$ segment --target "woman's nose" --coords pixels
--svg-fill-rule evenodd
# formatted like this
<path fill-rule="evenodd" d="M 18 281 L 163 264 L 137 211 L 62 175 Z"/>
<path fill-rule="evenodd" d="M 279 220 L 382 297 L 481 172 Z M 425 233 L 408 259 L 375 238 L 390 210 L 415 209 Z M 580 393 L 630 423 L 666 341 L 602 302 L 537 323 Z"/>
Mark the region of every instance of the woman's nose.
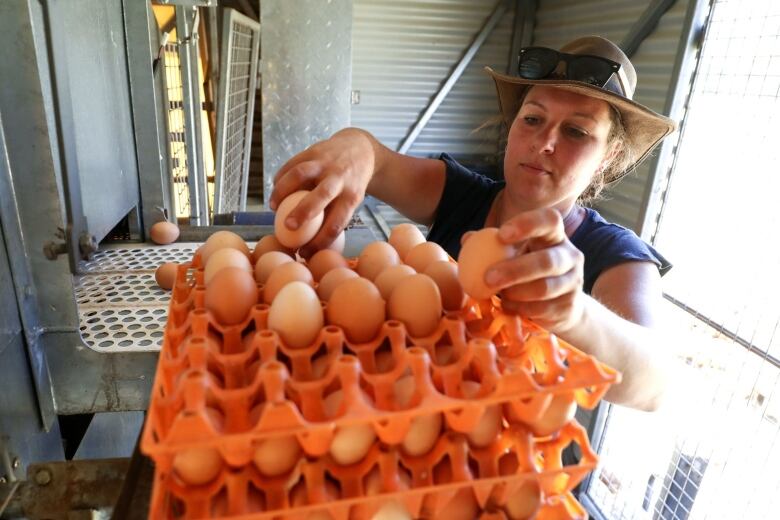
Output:
<path fill-rule="evenodd" d="M 542 130 L 537 136 L 537 148 L 540 153 L 545 154 L 549 154 L 554 152 L 556 143 L 556 134 L 554 128 L 549 127 Z"/>

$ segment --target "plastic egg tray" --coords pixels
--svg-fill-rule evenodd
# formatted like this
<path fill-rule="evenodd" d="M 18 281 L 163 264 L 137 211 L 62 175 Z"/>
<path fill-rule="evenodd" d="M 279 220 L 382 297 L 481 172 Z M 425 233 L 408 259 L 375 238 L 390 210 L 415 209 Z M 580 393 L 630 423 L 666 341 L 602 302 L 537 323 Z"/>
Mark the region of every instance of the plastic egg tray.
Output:
<path fill-rule="evenodd" d="M 529 322 L 502 312 L 499 301 L 471 302 L 464 310 L 443 316 L 436 331 L 428 337 L 410 337 L 401 322 L 386 320 L 375 340 L 361 344 L 349 343 L 339 327 L 325 326 L 309 348 L 289 349 L 274 331 L 267 329 L 268 305 L 257 304 L 242 323 L 227 327 L 218 324 L 206 309 L 198 255 L 192 263 L 180 265 L 169 308 L 168 318 L 141 447 L 156 463 L 150 518 L 201 518 L 206 517 L 303 519 L 318 511 L 335 519 L 368 518 L 391 499 L 400 502 L 414 518 L 434 518 L 461 488 L 469 487 L 483 513 L 480 518 L 507 518 L 503 507 L 511 493 L 528 480 L 536 480 L 545 500 L 534 519 L 583 518 L 587 516 L 570 492 L 598 462 L 583 428 L 573 420 L 551 435 L 535 438 L 527 426 L 542 417 L 556 394 L 571 393 L 579 406 L 593 409 L 610 385 L 619 381 L 620 374 Z M 287 474 L 271 478 L 260 473 L 252 461 L 255 450 L 265 439 L 293 435 L 304 454 Z M 175 455 L 194 448 L 214 448 L 224 462 L 218 476 L 203 486 L 187 486 L 172 469 Z M 328 454 L 336 429 L 357 424 L 371 425 L 377 438 L 363 460 L 348 466 L 338 465 Z M 414 417 L 443 413 L 443 428 L 432 450 L 412 458 L 400 446 Z M 466 440 L 489 405 L 511 407 L 512 414 L 493 443 L 476 449 Z M 395 396 L 394 382 L 410 373 L 415 386 L 409 405 L 402 409 Z M 326 394 L 341 389 L 344 399 L 335 416 L 327 417 L 323 404 Z M 583 454 L 579 464 L 562 466 L 562 451 L 574 442 Z M 366 478 L 372 471 L 381 474 L 382 492 L 370 497 L 364 491 Z M 305 489 L 306 506 L 291 506 L 291 492 L 296 485 Z M 480 384 L 476 397 L 466 398 L 459 387 L 464 379 Z M 219 410 L 224 420 L 215 425 L 208 409 Z M 338 496 L 326 494 L 326 482 L 337 486 Z M 389 359 L 379 371 L 378 358 Z M 401 485 L 401 474 L 409 481 L 408 488 Z"/>

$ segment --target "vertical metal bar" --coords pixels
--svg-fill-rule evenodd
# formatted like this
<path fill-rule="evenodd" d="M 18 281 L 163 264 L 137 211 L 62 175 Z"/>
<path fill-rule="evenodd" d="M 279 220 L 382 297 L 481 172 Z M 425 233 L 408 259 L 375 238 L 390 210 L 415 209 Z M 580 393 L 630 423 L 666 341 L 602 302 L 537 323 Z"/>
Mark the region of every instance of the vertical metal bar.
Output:
<path fill-rule="evenodd" d="M 256 31 L 252 31 L 253 39 L 251 57 L 251 65 L 249 81 L 248 102 L 247 109 L 245 139 L 242 173 L 242 181 L 239 199 L 240 203 L 240 211 L 245 211 L 247 199 L 248 191 L 249 170 L 252 148 L 252 140 L 253 128 L 254 114 L 255 101 L 257 92 L 257 78 L 259 54 L 260 30 Z"/>
<path fill-rule="evenodd" d="M 518 57 L 520 48 L 532 45 L 533 39 L 533 33 L 535 25 L 535 19 L 537 7 L 537 0 L 515 0 L 516 9 L 514 23 L 513 33 L 507 70 L 508 75 L 516 75 L 518 67 Z"/>
<path fill-rule="evenodd" d="M 164 136 L 159 134 L 160 125 L 158 109 L 161 93 L 157 91 L 155 80 L 151 65 L 158 50 L 152 48 L 149 19 L 152 14 L 150 3 L 130 0 L 123 0 L 124 19 L 127 44 L 128 64 L 131 95 L 133 124 L 137 157 L 141 198 L 141 225 L 144 235 L 148 235 L 149 228 L 160 218 L 157 206 L 172 210 L 171 198 L 164 196 L 168 190 L 169 177 L 164 159 L 167 155 Z"/>
<path fill-rule="evenodd" d="M 80 249 L 80 237 L 88 233 L 87 221 L 83 211 L 81 190 L 76 153 L 77 147 L 70 91 L 70 85 L 67 56 L 67 36 L 64 24 L 55 22 L 63 19 L 58 10 L 68 8 L 59 0 L 45 0 L 44 21 L 48 37 L 47 39 L 51 80 L 52 86 L 53 110 L 59 151 L 59 158 L 65 202 L 67 221 L 65 232 L 67 251 L 71 272 L 77 274 L 82 257 Z"/>
<path fill-rule="evenodd" d="M 678 121 L 682 119 L 684 109 L 692 91 L 692 81 L 695 77 L 699 62 L 697 49 L 700 49 L 704 39 L 711 0 L 690 0 L 684 21 L 664 111 L 666 115 Z M 679 128 L 676 138 L 667 138 L 661 144 L 658 152 L 650 159 L 649 178 L 642 197 L 642 203 L 636 228 L 641 237 L 649 242 L 653 240 L 660 221 L 665 195 L 662 191 L 668 180 L 666 175 L 671 175 L 670 171 L 672 155 L 683 132 L 683 128 Z"/>
<path fill-rule="evenodd" d="M 208 218 L 203 219 L 205 201 L 202 197 L 202 190 L 200 186 L 200 180 L 203 175 L 202 168 L 200 140 L 196 123 L 199 115 L 199 90 L 196 82 L 193 86 L 193 66 L 197 68 L 197 63 L 193 61 L 193 47 L 190 40 L 192 27 L 191 23 L 193 19 L 192 8 L 176 6 L 175 10 L 177 34 L 179 42 L 178 46 L 180 63 L 183 98 L 184 126 L 188 169 L 187 175 L 189 192 L 190 220 L 190 225 L 208 225 Z"/>
<path fill-rule="evenodd" d="M 224 202 L 223 185 L 224 181 L 227 146 L 229 96 L 230 92 L 229 79 L 232 75 L 231 70 L 233 56 L 231 51 L 233 35 L 233 18 L 237 13 L 234 9 L 223 10 L 223 20 L 221 33 L 220 66 L 220 72 L 217 103 L 217 135 L 215 189 L 215 195 L 214 214 L 224 213 Z"/>
<path fill-rule="evenodd" d="M 189 36 L 188 45 L 190 49 L 191 64 L 190 71 L 192 75 L 192 80 L 191 78 L 193 110 L 197 154 L 196 158 L 198 162 L 197 169 L 198 173 L 197 182 L 199 193 L 201 222 L 205 225 L 210 225 L 210 220 L 207 173 L 205 169 L 202 122 L 202 115 L 203 107 L 200 92 L 202 84 L 200 73 L 200 65 L 198 40 L 199 36 L 198 25 L 200 21 L 199 8 L 192 8 L 193 19 Z"/>
<path fill-rule="evenodd" d="M 433 99 L 423 112 L 398 149 L 398 153 L 405 153 L 410 149 L 414 142 L 453 87 L 484 42 L 499 22 L 508 9 L 507 0 L 499 0 L 496 5 L 491 15 L 446 80 Z"/>

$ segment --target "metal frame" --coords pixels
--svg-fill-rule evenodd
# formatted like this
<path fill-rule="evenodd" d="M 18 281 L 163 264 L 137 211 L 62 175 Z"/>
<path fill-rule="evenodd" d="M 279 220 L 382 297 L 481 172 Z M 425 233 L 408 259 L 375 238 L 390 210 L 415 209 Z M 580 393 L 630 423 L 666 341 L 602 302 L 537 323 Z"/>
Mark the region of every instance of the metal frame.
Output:
<path fill-rule="evenodd" d="M 422 113 L 397 150 L 400 153 L 406 153 L 411 148 L 415 141 L 465 70 L 478 51 L 491 33 L 497 26 L 508 9 L 509 0 L 498 0 L 491 14 L 473 41 L 434 97 Z"/>
<path fill-rule="evenodd" d="M 667 183 L 672 168 L 673 152 L 677 146 L 684 127 L 683 114 L 691 92 L 691 84 L 698 68 L 698 53 L 691 50 L 700 48 L 705 36 L 711 4 L 711 0 L 689 0 L 672 75 L 664 112 L 668 116 L 682 123 L 676 139 L 668 138 L 661 143 L 659 150 L 650 160 L 649 176 L 650 180 L 646 186 L 642 198 L 642 203 L 637 224 L 638 233 L 645 241 L 652 242 L 660 219 L 665 196 L 662 191 Z"/>
<path fill-rule="evenodd" d="M 215 195 L 214 214 L 220 214 L 229 211 L 244 211 L 246 206 L 253 125 L 255 94 L 257 87 L 257 74 L 260 38 L 260 23 L 232 9 L 228 9 L 223 12 L 223 21 L 221 34 L 220 63 L 217 116 L 217 141 L 215 177 Z M 233 56 L 232 45 L 235 23 L 247 27 L 252 33 L 252 47 L 250 59 L 250 72 L 247 81 L 248 100 L 247 100 L 243 146 L 241 150 L 242 160 L 240 179 L 240 191 L 238 195 L 239 207 L 227 207 L 224 185 L 226 172 L 224 171 L 227 155 L 228 126 L 230 121 L 231 101 L 233 97 L 232 84 L 233 79 L 232 74 Z"/>
<path fill-rule="evenodd" d="M 143 236 L 147 236 L 151 226 L 161 218 L 158 208 L 166 208 L 170 214 L 174 214 L 170 186 L 171 180 L 167 168 L 168 153 L 165 136 L 160 133 L 160 129 L 165 127 L 159 110 L 163 94 L 158 87 L 154 72 L 150 65 L 158 53 L 158 49 L 154 48 L 150 23 L 154 23 L 150 2 L 141 2 L 130 0 L 123 0 L 125 27 L 133 120 L 141 199 Z M 153 27 L 156 31 L 156 22 Z"/>
<path fill-rule="evenodd" d="M 655 29 L 662 16 L 675 4 L 677 0 L 653 0 L 628 32 L 627 36 L 623 40 L 619 46 L 630 59 L 641 44 Z"/>
<path fill-rule="evenodd" d="M 206 176 L 204 170 L 200 113 L 201 109 L 200 88 L 198 65 L 197 24 L 199 20 L 197 8 L 189 8 L 177 6 L 175 9 L 177 36 L 179 40 L 179 50 L 185 119 L 185 137 L 187 148 L 189 197 L 190 201 L 190 225 L 209 225 L 208 193 Z"/>

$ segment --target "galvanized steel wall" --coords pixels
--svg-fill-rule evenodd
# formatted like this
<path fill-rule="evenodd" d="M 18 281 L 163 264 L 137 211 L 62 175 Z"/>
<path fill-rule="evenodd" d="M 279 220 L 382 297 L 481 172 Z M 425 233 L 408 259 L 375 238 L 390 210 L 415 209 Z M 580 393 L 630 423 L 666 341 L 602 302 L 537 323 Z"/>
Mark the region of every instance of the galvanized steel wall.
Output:
<path fill-rule="evenodd" d="M 498 1 L 446 0 L 417 1 L 413 0 L 354 0 L 352 90 L 359 91 L 360 101 L 352 106 L 352 125 L 367 129 L 388 147 L 397 148 L 489 17 Z M 498 150 L 499 126 L 475 132 L 477 128 L 499 114 L 493 82 L 482 70 L 485 65 L 504 71 L 507 67 L 511 42 L 514 14 L 513 5 L 486 41 L 409 151 L 410 155 L 425 156 L 446 152 L 465 159 L 494 161 Z"/>
<path fill-rule="evenodd" d="M 534 36 L 534 45 L 557 47 L 576 37 L 593 34 L 604 36 L 619 44 L 626 36 L 633 25 L 650 3 L 630 0 L 542 0 L 538 8 Z M 632 59 L 638 74 L 638 84 L 634 99 L 656 111 L 663 112 L 673 70 L 682 27 L 689 0 L 678 0 L 663 17 L 655 31 L 643 42 Z M 646 185 L 650 182 L 648 169 L 649 161 L 645 161 L 635 172 L 607 191 L 605 200 L 595 205 L 607 219 L 638 231 L 638 222 Z"/>

